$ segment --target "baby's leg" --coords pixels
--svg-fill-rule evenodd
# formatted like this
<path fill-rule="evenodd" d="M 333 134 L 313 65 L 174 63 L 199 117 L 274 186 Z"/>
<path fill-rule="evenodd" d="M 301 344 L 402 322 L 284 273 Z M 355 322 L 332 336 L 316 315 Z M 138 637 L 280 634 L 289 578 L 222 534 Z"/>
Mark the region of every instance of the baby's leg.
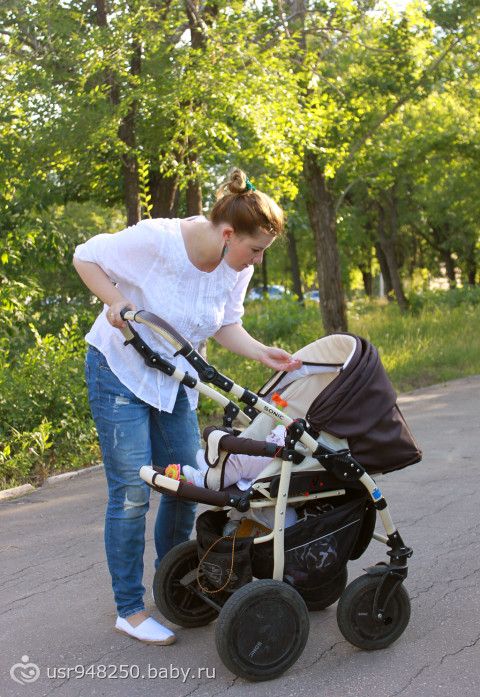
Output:
<path fill-rule="evenodd" d="M 185 477 L 186 481 L 199 487 L 205 487 L 204 479 L 205 475 L 205 471 L 201 471 L 189 465 L 182 466 L 182 475 Z"/>
<path fill-rule="evenodd" d="M 251 480 L 255 480 L 265 467 L 271 462 L 272 458 L 268 456 L 251 456 L 243 454 L 234 454 L 230 455 L 225 466 L 224 481 L 224 486 L 226 487 L 237 482 L 242 479 Z M 275 443 L 281 447 L 283 447 L 285 440 L 285 427 L 281 425 L 275 428 L 266 438 L 266 442 Z"/>
<path fill-rule="evenodd" d="M 256 477 L 272 459 L 269 457 L 255 457 L 243 455 L 230 455 L 225 464 L 224 481 L 224 488 L 236 483 L 241 479 L 255 479 Z M 201 471 L 187 465 L 182 467 L 181 472 L 186 481 L 200 487 L 205 487 L 205 470 Z"/>
<path fill-rule="evenodd" d="M 252 480 L 256 478 L 272 459 L 271 457 L 251 456 L 239 454 L 230 455 L 225 465 L 224 480 L 224 486 L 227 487 L 237 482 L 242 479 Z"/>

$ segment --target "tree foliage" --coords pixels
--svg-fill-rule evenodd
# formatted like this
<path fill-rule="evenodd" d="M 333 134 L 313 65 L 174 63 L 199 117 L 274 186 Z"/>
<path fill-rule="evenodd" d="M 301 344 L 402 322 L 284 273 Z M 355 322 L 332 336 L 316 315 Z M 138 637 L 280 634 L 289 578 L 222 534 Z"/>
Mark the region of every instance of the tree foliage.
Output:
<path fill-rule="evenodd" d="M 390 298 L 395 298 L 404 312 L 416 309 L 410 292 L 444 273 L 450 286 L 478 284 L 479 226 L 479 0 L 413 0 L 401 11 L 384 0 L 275 0 L 36 0 L 30 3 L 5 0 L 0 4 L 0 306 L 2 313 L 0 344 L 10 370 L 33 364 L 36 353 L 54 366 L 56 352 L 46 338 L 64 332 L 78 340 L 96 309 L 70 269 L 74 246 L 97 232 L 114 231 L 143 217 L 181 216 L 209 210 L 217 183 L 234 164 L 245 168 L 257 186 L 279 200 L 287 211 L 288 238 L 268 251 L 266 266 L 255 273 L 254 284 L 277 281 L 299 292 L 319 286 L 322 304 L 316 332 L 346 329 L 345 300 L 359 292 L 360 281 L 371 294 L 380 269 Z M 34 433 L 41 443 L 58 433 L 59 414 L 73 414 L 59 391 L 56 423 L 12 421 L 1 433 Z M 32 381 L 34 370 L 22 373 L 21 381 Z"/>

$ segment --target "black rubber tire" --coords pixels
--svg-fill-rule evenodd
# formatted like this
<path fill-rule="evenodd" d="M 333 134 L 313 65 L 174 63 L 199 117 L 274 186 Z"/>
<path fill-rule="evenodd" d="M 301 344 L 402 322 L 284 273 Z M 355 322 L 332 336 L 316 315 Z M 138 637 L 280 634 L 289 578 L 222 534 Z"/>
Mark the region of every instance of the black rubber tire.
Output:
<path fill-rule="evenodd" d="M 216 626 L 216 644 L 218 653 L 225 666 L 234 674 L 250 681 L 263 681 L 278 677 L 294 664 L 303 651 L 308 637 L 310 625 L 308 611 L 304 601 L 295 589 L 283 582 L 270 579 L 254 580 L 242 587 L 229 598 L 221 610 Z"/>
<path fill-rule="evenodd" d="M 346 589 L 339 601 L 337 608 L 337 619 L 339 628 L 344 637 L 352 644 L 364 650 L 376 650 L 386 648 L 399 638 L 406 628 L 410 618 L 410 599 L 402 583 L 395 591 L 388 603 L 386 610 L 386 615 L 382 623 L 375 622 L 371 616 L 371 611 L 376 590 L 381 581 L 381 577 L 367 574 L 355 579 Z"/>
<path fill-rule="evenodd" d="M 309 611 L 320 611 L 325 609 L 335 603 L 341 596 L 347 586 L 348 578 L 348 573 L 346 565 L 339 574 L 330 581 L 317 588 L 307 589 L 297 588 L 303 598 Z"/>
<path fill-rule="evenodd" d="M 153 593 L 155 604 L 166 619 L 182 627 L 190 628 L 204 626 L 213 621 L 217 616 L 217 611 L 205 602 L 194 593 L 179 582 L 188 572 L 198 568 L 197 544 L 195 540 L 189 540 L 171 549 L 162 560 L 155 574 L 153 584 Z"/>

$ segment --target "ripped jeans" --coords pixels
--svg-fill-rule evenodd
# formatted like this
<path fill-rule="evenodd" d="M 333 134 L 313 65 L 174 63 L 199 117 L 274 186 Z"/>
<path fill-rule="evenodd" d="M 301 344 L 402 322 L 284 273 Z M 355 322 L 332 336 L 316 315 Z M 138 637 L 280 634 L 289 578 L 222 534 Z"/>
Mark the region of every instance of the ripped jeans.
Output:
<path fill-rule="evenodd" d="M 99 437 L 108 487 L 108 501 L 105 518 L 105 544 L 108 566 L 112 579 L 112 586 L 119 616 L 125 618 L 144 609 L 143 597 L 145 589 L 142 583 L 145 540 L 145 516 L 149 507 L 150 488 L 138 475 L 141 466 L 152 464 L 166 466 L 170 463 L 188 464 L 196 468 L 195 455 L 200 443 L 196 412 L 191 410 L 184 388 L 180 386 L 173 413 L 161 412 L 138 398 L 120 382 L 110 369 L 103 354 L 90 345 L 86 359 L 86 378 L 91 409 Z M 196 504 L 169 496 L 162 496 L 155 524 L 154 536 L 157 555 L 156 566 L 161 558 L 174 546 L 188 539 L 194 524 Z"/>

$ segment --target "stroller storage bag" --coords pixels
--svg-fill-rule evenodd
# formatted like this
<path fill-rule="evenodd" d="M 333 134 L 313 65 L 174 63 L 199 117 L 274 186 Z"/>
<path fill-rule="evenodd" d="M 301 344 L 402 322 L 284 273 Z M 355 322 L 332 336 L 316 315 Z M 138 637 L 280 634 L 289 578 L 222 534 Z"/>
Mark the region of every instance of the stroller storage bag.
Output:
<path fill-rule="evenodd" d="M 364 521 L 365 509 L 365 498 L 353 500 L 337 506 L 312 501 L 301 509 L 299 521 L 285 530 L 285 557 L 284 580 L 301 590 L 316 588 L 333 579 L 345 567 L 355 546 Z M 273 571 L 273 541 L 253 545 L 254 537 L 223 537 L 222 530 L 228 519 L 226 511 L 206 511 L 197 519 L 197 546 L 201 573 L 210 588 L 231 591 L 249 582 L 253 578 L 271 578 Z"/>
<path fill-rule="evenodd" d="M 299 521 L 285 530 L 284 541 L 285 564 L 284 569 L 284 580 L 300 590 L 316 588 L 332 580 L 346 565 L 354 548 L 364 521 L 365 507 L 365 499 L 361 498 L 336 506 L 330 503 L 326 505 L 312 501 L 299 511 Z M 252 555 L 252 572 L 258 578 L 271 578 L 273 570 L 273 542 L 269 542 L 253 546 Z"/>

